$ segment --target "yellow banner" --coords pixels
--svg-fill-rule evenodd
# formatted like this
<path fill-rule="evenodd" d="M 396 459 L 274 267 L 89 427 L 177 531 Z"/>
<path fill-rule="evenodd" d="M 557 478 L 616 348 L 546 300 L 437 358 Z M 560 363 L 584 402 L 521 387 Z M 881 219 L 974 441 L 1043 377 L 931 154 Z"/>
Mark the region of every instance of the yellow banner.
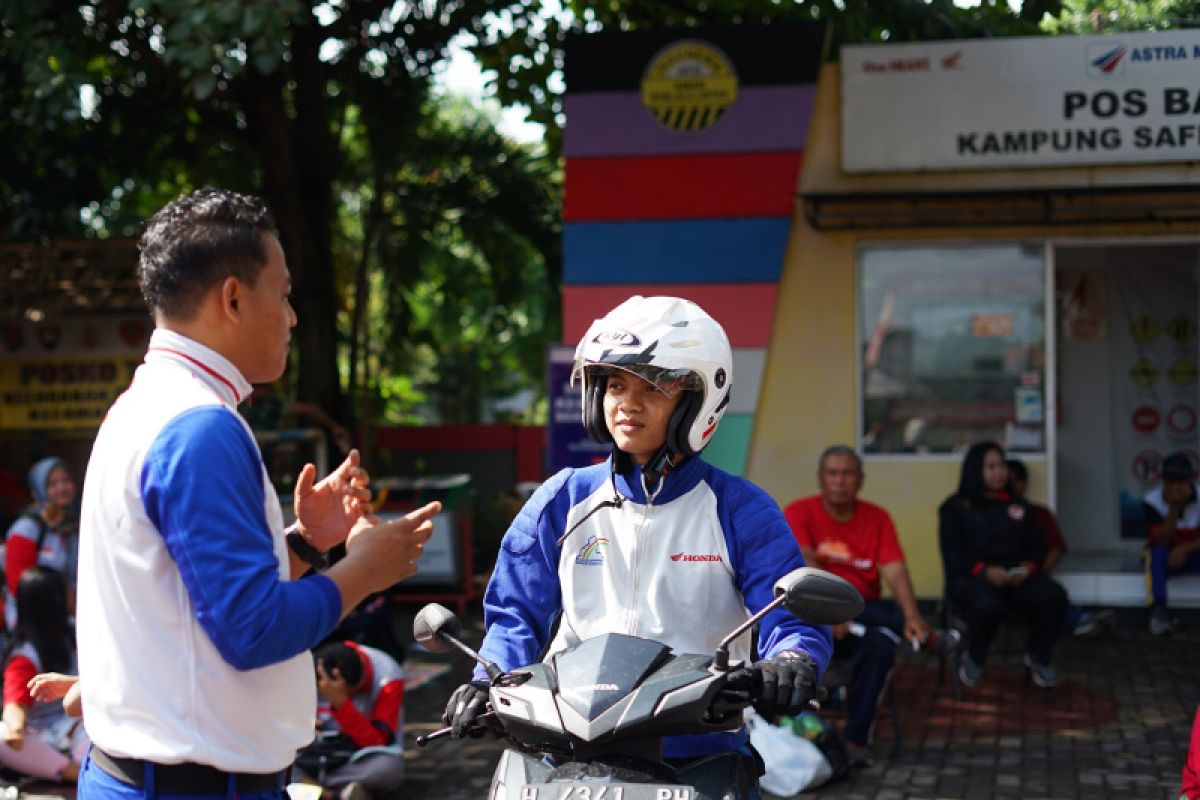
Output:
<path fill-rule="evenodd" d="M 96 428 L 112 402 L 128 385 L 141 359 L 98 355 L 90 357 L 76 357 L 0 360 L 0 391 L 3 401 L 0 411 L 0 429 Z"/>

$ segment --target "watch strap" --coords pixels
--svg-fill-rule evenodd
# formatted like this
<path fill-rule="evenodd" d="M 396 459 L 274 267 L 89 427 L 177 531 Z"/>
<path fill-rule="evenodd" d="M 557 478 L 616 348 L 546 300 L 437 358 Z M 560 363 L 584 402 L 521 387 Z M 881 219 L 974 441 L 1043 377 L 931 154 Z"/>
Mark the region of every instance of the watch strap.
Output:
<path fill-rule="evenodd" d="M 314 569 L 319 570 L 326 569 L 329 565 L 328 555 L 313 547 L 297 529 L 293 528 L 287 531 L 286 538 L 289 547 L 295 555 Z"/>

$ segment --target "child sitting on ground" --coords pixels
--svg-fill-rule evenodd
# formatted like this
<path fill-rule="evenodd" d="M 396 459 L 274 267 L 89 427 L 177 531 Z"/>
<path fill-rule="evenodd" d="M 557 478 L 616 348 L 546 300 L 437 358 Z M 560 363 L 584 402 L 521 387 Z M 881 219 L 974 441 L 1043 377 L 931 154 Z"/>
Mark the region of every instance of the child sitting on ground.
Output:
<path fill-rule="evenodd" d="M 13 644 L 4 664 L 3 712 L 0 716 L 0 763 L 11 769 L 40 779 L 72 782 L 76 779 L 89 742 L 79 719 L 68 715 L 62 703 L 37 697 L 30 689 L 38 672 L 52 672 L 70 676 L 77 673 L 76 653 L 66 605 L 66 590 L 62 575 L 47 567 L 35 566 L 22 574 L 17 591 L 18 620 Z M 54 690 L 39 693 L 49 696 Z"/>

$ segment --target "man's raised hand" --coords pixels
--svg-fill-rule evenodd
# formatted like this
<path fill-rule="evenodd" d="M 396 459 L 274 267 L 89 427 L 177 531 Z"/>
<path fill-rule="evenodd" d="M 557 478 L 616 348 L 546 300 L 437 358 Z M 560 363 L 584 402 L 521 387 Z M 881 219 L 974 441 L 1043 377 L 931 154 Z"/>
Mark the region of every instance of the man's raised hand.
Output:
<path fill-rule="evenodd" d="M 294 511 L 302 532 L 310 544 L 319 551 L 325 551 L 345 541 L 355 523 L 370 510 L 371 493 L 368 488 L 369 476 L 366 470 L 360 466 L 360 455 L 358 449 L 350 451 L 340 466 L 316 484 L 316 466 L 310 463 L 305 465 L 298 476 L 294 493 Z"/>

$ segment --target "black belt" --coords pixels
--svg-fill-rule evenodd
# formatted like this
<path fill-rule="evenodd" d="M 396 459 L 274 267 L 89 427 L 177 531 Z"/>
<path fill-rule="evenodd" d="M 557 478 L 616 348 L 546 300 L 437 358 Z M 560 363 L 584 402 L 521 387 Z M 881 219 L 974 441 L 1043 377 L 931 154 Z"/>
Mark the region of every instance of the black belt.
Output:
<path fill-rule="evenodd" d="M 162 793 L 193 795 L 227 795 L 231 774 L 235 780 L 235 790 L 238 794 L 270 791 L 284 786 L 286 777 L 283 771 L 269 774 L 255 773 L 228 773 L 207 765 L 192 763 L 168 764 L 153 763 L 155 790 Z M 88 756 L 96 766 L 112 777 L 127 784 L 139 787 L 145 786 L 146 760 L 114 757 L 93 745 Z"/>

